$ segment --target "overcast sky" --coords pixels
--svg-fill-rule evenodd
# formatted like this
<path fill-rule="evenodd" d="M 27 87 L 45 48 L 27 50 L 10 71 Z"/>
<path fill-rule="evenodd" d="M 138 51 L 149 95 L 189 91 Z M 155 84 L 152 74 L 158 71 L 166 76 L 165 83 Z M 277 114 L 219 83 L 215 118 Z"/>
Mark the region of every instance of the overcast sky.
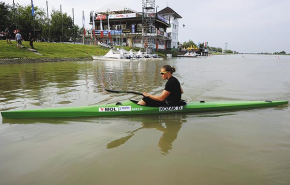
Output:
<path fill-rule="evenodd" d="M 197 43 L 208 42 L 209 46 L 224 48 L 227 42 L 227 49 L 242 52 L 276 52 L 285 51 L 290 54 L 290 0 L 204 0 L 200 1 L 194 0 L 156 0 L 154 5 L 159 6 L 158 11 L 168 6 L 177 12 L 183 18 L 179 20 L 180 25 L 179 30 L 179 40 L 182 44 L 185 41 L 191 40 Z M 82 27 L 82 11 L 85 11 L 86 23 L 86 28 L 92 28 L 89 24 L 89 13 L 93 10 L 95 11 L 111 3 L 122 6 L 142 12 L 142 0 L 107 0 L 103 1 L 99 0 L 48 0 L 49 13 L 53 9 L 59 10 L 62 4 L 62 11 L 72 16 L 72 8 L 74 8 L 75 16 L 75 23 Z M 34 0 L 34 6 L 38 6 L 46 10 L 46 0 Z M 31 0 L 15 0 L 15 2 L 24 5 L 30 5 Z M 6 3 L 13 4 L 13 0 L 0 0 Z M 184 23 L 185 27 L 182 26 Z"/>

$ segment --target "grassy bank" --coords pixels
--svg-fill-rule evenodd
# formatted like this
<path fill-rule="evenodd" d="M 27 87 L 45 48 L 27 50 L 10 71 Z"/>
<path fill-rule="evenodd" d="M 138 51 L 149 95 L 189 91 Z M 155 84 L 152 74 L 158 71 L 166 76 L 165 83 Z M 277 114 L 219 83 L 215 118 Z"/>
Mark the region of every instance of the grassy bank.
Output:
<path fill-rule="evenodd" d="M 17 48 L 16 45 L 15 41 L 12 41 L 12 44 L 8 44 L 7 45 L 6 40 L 1 40 L 0 43 L 0 59 L 24 58 L 91 58 L 91 55 L 102 55 L 108 52 L 108 48 L 103 48 L 99 46 L 91 45 L 72 44 L 56 43 L 38 42 L 34 42 L 34 47 L 36 48 L 37 52 L 41 53 L 43 55 L 38 55 L 33 52 L 26 50 L 29 48 L 31 48 L 28 41 L 23 41 L 22 43 L 24 47 L 25 48 Z"/>
<path fill-rule="evenodd" d="M 95 45 L 70 44 L 58 43 L 34 42 L 34 46 L 38 53 L 43 55 L 38 55 L 35 53 L 28 50 L 30 48 L 31 48 L 28 41 L 23 41 L 22 44 L 25 48 L 20 48 L 16 47 L 15 41 L 12 41 L 12 44 L 7 44 L 5 40 L 0 40 L 0 61 L 8 61 L 4 63 L 6 63 L 15 59 L 23 61 L 34 60 L 43 61 L 47 61 L 46 59 L 57 61 L 57 59 L 73 59 L 71 58 L 78 59 L 91 59 L 91 55 L 99 55 L 97 56 L 105 55 L 110 49 Z M 166 52 L 156 52 L 159 56 L 164 57 L 166 56 Z M 123 48 L 129 51 L 131 48 L 127 47 Z M 132 48 L 136 51 L 140 48 Z"/>

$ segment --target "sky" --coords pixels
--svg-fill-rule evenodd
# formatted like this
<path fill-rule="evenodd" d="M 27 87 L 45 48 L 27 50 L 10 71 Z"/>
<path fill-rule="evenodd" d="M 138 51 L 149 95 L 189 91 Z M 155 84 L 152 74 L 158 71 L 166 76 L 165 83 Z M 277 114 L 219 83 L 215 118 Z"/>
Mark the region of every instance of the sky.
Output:
<path fill-rule="evenodd" d="M 158 6 L 158 11 L 168 6 L 183 17 L 179 20 L 179 42 L 182 43 L 191 40 L 197 43 L 208 42 L 208 46 L 224 48 L 227 44 L 227 49 L 242 53 L 279 52 L 284 51 L 290 54 L 290 0 L 201 0 L 155 0 L 155 5 Z M 82 11 L 84 11 L 86 21 L 85 25 L 86 29 L 90 29 L 89 20 L 90 11 L 95 11 L 110 4 L 114 4 L 127 7 L 140 12 L 142 11 L 142 0 L 108 0 L 104 1 L 96 0 L 33 0 L 35 6 L 41 7 L 46 10 L 46 1 L 48 1 L 48 8 L 50 13 L 54 9 L 59 10 L 61 5 L 63 11 L 72 17 L 72 7 L 74 10 L 75 24 L 82 26 Z M 30 5 L 32 0 L 14 0 L 21 5 Z M 0 1 L 13 5 L 13 0 L 1 0 Z"/>

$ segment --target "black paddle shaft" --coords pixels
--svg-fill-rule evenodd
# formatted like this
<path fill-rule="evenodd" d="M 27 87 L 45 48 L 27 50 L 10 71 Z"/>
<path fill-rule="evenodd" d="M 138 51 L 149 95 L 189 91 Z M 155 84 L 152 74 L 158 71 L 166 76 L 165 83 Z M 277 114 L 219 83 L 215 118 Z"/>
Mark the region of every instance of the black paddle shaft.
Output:
<path fill-rule="evenodd" d="M 142 93 L 131 91 L 117 91 L 113 90 L 105 89 L 107 92 L 118 93 L 130 93 L 140 95 L 144 95 Z"/>

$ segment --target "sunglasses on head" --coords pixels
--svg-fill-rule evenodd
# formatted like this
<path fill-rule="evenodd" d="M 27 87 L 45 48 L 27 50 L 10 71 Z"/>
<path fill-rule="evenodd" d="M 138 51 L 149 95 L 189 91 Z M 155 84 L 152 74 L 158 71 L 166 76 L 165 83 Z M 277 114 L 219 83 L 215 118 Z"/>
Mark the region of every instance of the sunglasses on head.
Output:
<path fill-rule="evenodd" d="M 166 71 L 164 72 L 160 72 L 161 75 L 163 75 L 168 72 Z"/>

